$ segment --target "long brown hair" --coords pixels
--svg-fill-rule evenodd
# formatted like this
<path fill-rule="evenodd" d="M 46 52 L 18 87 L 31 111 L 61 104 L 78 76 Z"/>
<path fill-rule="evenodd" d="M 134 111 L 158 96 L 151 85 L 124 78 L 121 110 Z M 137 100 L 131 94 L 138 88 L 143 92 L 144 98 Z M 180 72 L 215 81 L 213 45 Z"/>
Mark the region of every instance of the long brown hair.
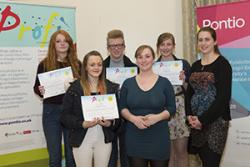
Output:
<path fill-rule="evenodd" d="M 90 84 L 88 78 L 88 73 L 86 69 L 88 61 L 91 56 L 97 56 L 101 58 L 102 62 L 102 71 L 99 77 L 97 88 L 98 92 L 100 92 L 100 94 L 106 94 L 107 91 L 105 81 L 105 72 L 103 64 L 103 59 L 100 53 L 99 52 L 94 50 L 95 51 L 91 51 L 84 56 L 83 63 L 81 71 L 81 75 L 80 80 L 81 78 L 81 84 L 83 91 L 84 95 L 91 95 Z"/>
<path fill-rule="evenodd" d="M 197 36 L 197 42 L 198 40 L 198 39 L 200 32 L 206 32 L 210 33 L 212 38 L 213 38 L 214 41 L 217 41 L 217 37 L 216 32 L 213 28 L 209 27 L 203 27 L 198 31 Z M 219 50 L 218 44 L 214 45 L 214 52 L 220 55 L 221 55 L 220 51 Z"/>
<path fill-rule="evenodd" d="M 76 78 L 80 78 L 79 73 L 80 69 L 79 62 L 77 58 L 76 49 L 75 49 L 73 41 L 71 37 L 66 31 L 62 30 L 59 30 L 55 32 L 51 36 L 48 49 L 47 56 L 43 61 L 44 67 L 47 70 L 45 71 L 50 71 L 55 70 L 59 68 L 59 65 L 57 59 L 57 55 L 55 46 L 56 40 L 57 35 L 60 34 L 64 36 L 66 40 L 69 45 L 68 53 L 66 59 L 65 65 L 70 66 L 71 66 L 73 72 L 73 76 Z"/>

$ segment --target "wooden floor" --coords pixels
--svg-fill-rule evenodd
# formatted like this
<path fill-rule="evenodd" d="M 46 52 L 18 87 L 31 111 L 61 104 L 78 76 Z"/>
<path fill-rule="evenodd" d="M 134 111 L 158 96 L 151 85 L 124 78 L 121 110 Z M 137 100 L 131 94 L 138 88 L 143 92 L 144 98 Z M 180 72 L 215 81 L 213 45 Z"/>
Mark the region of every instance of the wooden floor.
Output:
<path fill-rule="evenodd" d="M 194 155 L 189 155 L 189 167 L 201 167 L 201 163 L 199 157 Z"/>

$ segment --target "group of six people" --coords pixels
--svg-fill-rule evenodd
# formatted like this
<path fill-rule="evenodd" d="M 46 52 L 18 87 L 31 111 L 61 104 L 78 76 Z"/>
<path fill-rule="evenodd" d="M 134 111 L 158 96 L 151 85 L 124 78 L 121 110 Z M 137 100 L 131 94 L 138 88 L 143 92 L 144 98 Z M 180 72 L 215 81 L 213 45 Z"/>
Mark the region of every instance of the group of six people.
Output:
<path fill-rule="evenodd" d="M 37 74 L 71 66 L 74 78 L 66 88 L 67 93 L 44 99 L 45 87 L 41 85 L 37 75 L 33 91 L 43 99 L 43 106 L 42 122 L 49 155 L 49 167 L 60 167 L 62 158 L 62 135 L 64 139 L 64 144 L 66 167 L 73 167 L 116 167 L 119 159 L 121 167 L 163 167 L 188 167 L 188 152 L 198 154 L 201 159 L 203 167 L 219 167 L 226 141 L 230 118 L 230 109 L 232 70 L 230 64 L 219 52 L 215 31 L 209 27 L 203 27 L 197 34 L 197 45 L 199 50 L 203 55 L 201 59 L 196 61 L 191 67 L 186 60 L 177 58 L 174 54 L 176 45 L 174 36 L 170 33 L 163 33 L 159 35 L 156 45 L 156 53 L 150 45 L 142 45 L 137 48 L 135 54 L 136 65 L 124 54 L 126 46 L 122 30 L 112 30 L 107 35 L 107 48 L 109 55 L 104 61 L 99 51 L 91 51 L 85 55 L 82 62 L 78 60 L 72 39 L 66 31 L 58 30 L 51 36 L 47 56 L 38 66 Z M 84 120 L 81 101 L 81 96 L 100 95 L 116 94 L 120 118 L 111 120 L 100 118 L 96 118 L 90 121 Z M 156 74 L 152 69 L 157 55 L 157 62 L 172 61 L 178 60 L 182 62 L 183 68 L 179 75 L 182 85 L 172 85 L 167 78 Z M 107 80 L 105 70 L 110 67 L 137 67 L 139 72 L 133 77 L 127 79 L 120 85 Z"/>

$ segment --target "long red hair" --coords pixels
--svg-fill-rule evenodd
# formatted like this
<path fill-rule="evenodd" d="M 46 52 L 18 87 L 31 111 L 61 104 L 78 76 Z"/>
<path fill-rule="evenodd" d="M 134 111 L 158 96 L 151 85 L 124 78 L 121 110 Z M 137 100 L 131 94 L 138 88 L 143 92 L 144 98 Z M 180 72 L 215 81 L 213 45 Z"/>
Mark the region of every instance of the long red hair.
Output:
<path fill-rule="evenodd" d="M 71 66 L 73 73 L 73 74 L 75 78 L 79 78 L 80 77 L 79 75 L 80 67 L 79 62 L 77 58 L 76 49 L 75 49 L 73 41 L 71 37 L 66 31 L 62 30 L 59 30 L 55 32 L 51 36 L 48 49 L 47 56 L 43 61 L 44 67 L 47 70 L 45 71 L 50 71 L 55 70 L 59 68 L 59 65 L 57 59 L 57 55 L 55 46 L 56 40 L 57 35 L 60 34 L 64 36 L 68 44 L 69 44 L 68 55 L 67 55 L 65 64 L 68 66 Z"/>

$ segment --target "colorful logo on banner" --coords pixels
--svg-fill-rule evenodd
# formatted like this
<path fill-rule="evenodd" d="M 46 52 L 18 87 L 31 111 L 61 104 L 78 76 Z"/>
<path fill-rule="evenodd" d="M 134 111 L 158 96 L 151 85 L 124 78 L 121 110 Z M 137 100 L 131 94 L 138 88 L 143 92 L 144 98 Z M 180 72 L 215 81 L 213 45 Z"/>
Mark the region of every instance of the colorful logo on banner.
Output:
<path fill-rule="evenodd" d="M 219 46 L 220 50 L 225 57 L 229 60 L 233 70 L 233 76 L 232 99 L 232 103 L 231 108 L 233 112 L 232 113 L 233 118 L 244 117 L 250 115 L 250 103 L 248 102 L 250 98 L 250 34 L 250 16 L 248 12 L 250 8 L 250 1 L 244 1 L 238 2 L 230 3 L 215 5 L 204 7 L 197 8 L 197 18 L 198 28 L 202 27 L 209 26 L 215 29 L 217 34 L 217 39 Z"/>
<path fill-rule="evenodd" d="M 47 45 L 51 34 L 57 30 L 62 29 L 66 30 L 71 34 L 76 34 L 73 32 L 75 23 L 74 16 L 74 9 L 70 8 L 63 10 L 59 10 L 55 7 L 42 6 L 38 6 L 32 9 L 27 5 L 16 4 L 6 3 L 1 3 L 0 9 L 1 13 L 0 20 L 0 34 L 1 32 L 0 41 L 0 46 L 14 46 L 12 45 L 21 46 L 38 46 L 42 48 Z M 11 38 L 11 40 L 7 40 Z"/>
<path fill-rule="evenodd" d="M 250 8 L 250 2 L 240 2 L 236 3 L 229 3 L 220 5 L 204 7 L 197 8 L 197 16 L 198 26 L 200 27 L 209 26 L 215 29 L 219 38 L 218 37 L 218 42 L 220 46 L 220 47 L 241 48 L 250 48 L 250 15 L 246 13 L 248 12 Z"/>

